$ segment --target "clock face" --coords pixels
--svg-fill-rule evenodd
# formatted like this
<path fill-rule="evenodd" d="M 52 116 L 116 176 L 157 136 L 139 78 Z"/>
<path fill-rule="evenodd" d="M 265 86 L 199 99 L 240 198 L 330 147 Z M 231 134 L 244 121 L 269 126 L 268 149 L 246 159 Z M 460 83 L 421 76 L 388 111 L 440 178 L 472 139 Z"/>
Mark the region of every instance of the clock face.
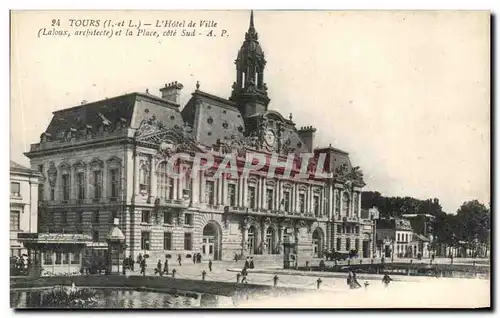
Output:
<path fill-rule="evenodd" d="M 275 135 L 273 131 L 271 130 L 267 130 L 265 134 L 265 139 L 266 143 L 270 146 L 273 146 L 275 142 Z"/>

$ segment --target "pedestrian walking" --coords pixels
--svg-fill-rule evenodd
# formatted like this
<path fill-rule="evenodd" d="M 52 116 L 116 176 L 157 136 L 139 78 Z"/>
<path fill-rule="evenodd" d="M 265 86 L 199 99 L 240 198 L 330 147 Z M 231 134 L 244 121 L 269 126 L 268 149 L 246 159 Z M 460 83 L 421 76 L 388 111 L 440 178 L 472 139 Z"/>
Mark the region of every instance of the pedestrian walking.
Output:
<path fill-rule="evenodd" d="M 237 262 L 238 260 L 238 255 L 236 252 L 234 255 L 234 261 Z"/>
<path fill-rule="evenodd" d="M 140 271 L 140 275 L 141 273 L 144 277 L 146 273 L 146 266 L 147 268 L 146 259 L 144 258 L 142 258 L 140 265 L 141 270 Z"/>
<path fill-rule="evenodd" d="M 384 282 L 385 287 L 388 287 L 389 284 L 392 280 L 388 274 L 385 274 L 382 280 L 383 284 Z"/>
<path fill-rule="evenodd" d="M 197 254 L 193 254 L 192 257 L 193 264 L 196 264 L 197 258 Z"/>
<path fill-rule="evenodd" d="M 137 263 L 140 265 L 142 262 L 143 258 L 142 253 L 139 253 L 138 257 L 137 258 Z"/>
<path fill-rule="evenodd" d="M 182 267 L 182 262 L 181 264 L 182 260 L 181 256 L 179 253 L 177 259 L 180 267 L 181 265 Z"/>
<path fill-rule="evenodd" d="M 128 268 L 132 271 L 134 271 L 134 263 L 135 263 L 131 254 L 130 254 L 128 258 Z"/>
<path fill-rule="evenodd" d="M 163 272 L 162 271 L 162 265 L 161 260 L 158 260 L 157 266 L 155 270 L 155 276 L 157 272 L 160 275 L 158 276 L 162 276 Z"/>
<path fill-rule="evenodd" d="M 252 269 L 254 269 L 254 263 L 253 258 L 254 257 L 250 258 L 249 268 Z"/>
<path fill-rule="evenodd" d="M 212 270 L 212 262 L 210 258 L 208 265 L 210 273 Z"/>
<path fill-rule="evenodd" d="M 249 258 L 248 256 L 245 261 L 244 268 L 245 269 L 249 268 L 250 265 Z"/>

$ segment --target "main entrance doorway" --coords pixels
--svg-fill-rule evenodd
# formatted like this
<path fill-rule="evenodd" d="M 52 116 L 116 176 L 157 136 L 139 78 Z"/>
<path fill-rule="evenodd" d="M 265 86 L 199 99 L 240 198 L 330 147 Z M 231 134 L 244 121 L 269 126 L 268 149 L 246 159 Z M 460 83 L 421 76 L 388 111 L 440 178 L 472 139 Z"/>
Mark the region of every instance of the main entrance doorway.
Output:
<path fill-rule="evenodd" d="M 254 226 L 250 226 L 250 227 L 248 230 L 248 235 L 247 242 L 248 252 L 251 254 L 255 254 L 256 247 L 256 233 L 255 228 Z"/>
<path fill-rule="evenodd" d="M 322 232 L 318 227 L 313 233 L 312 237 L 313 249 L 313 256 L 316 257 L 322 257 L 323 251 L 323 237 Z"/>
<path fill-rule="evenodd" d="M 202 241 L 201 252 L 203 259 L 220 260 L 220 248 L 219 239 L 220 241 L 219 233 L 215 224 L 209 223 L 204 227 Z"/>

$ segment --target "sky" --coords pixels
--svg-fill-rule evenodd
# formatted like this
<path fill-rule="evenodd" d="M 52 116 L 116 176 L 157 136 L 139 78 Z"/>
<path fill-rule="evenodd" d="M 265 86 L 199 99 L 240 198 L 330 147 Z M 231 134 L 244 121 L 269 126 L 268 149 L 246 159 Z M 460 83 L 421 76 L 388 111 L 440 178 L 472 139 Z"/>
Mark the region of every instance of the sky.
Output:
<path fill-rule="evenodd" d="M 410 196 L 423 199 L 438 197 L 445 212 L 453 213 L 467 200 L 477 199 L 487 205 L 490 200 L 490 114 L 489 13 L 485 12 L 283 11 L 255 11 L 255 24 L 267 61 L 265 77 L 271 102 L 268 108 L 281 112 L 286 118 L 291 112 L 297 127 L 311 125 L 317 128 L 315 143 L 318 147 L 331 145 L 349 152 L 352 164 L 361 167 L 365 176 L 366 190 L 378 191 L 387 196 Z M 95 101 L 135 91 L 159 94 L 158 89 L 166 83 L 177 81 L 183 83 L 182 106 L 188 101 L 198 80 L 201 90 L 228 98 L 236 74 L 234 60 L 248 28 L 249 11 L 232 11 L 54 12 L 15 12 L 12 17 L 11 60 L 11 159 L 28 166 L 29 162 L 23 155 L 31 143 L 36 143 L 51 120 L 53 111 L 79 105 L 82 100 Z M 154 24 L 156 20 L 212 20 L 218 23 L 216 33 L 227 29 L 227 37 L 151 37 L 125 36 L 109 38 L 96 37 L 80 38 L 73 36 L 62 38 L 37 36 L 40 28 L 52 29 L 51 22 L 55 16 L 61 20 L 60 29 L 77 30 L 68 26 L 68 19 L 121 20 Z"/>

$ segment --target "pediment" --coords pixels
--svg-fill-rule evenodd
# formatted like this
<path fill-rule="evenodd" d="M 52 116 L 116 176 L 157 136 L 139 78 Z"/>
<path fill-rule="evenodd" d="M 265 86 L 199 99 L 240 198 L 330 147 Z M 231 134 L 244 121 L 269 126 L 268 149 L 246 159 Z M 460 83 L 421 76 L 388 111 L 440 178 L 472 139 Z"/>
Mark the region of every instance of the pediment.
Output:
<path fill-rule="evenodd" d="M 177 129 L 166 129 L 139 136 L 136 141 L 141 145 L 150 148 L 154 148 L 158 150 L 161 155 L 169 156 L 175 153 L 189 153 L 204 152 L 196 143 L 189 133 L 181 129 Z"/>

